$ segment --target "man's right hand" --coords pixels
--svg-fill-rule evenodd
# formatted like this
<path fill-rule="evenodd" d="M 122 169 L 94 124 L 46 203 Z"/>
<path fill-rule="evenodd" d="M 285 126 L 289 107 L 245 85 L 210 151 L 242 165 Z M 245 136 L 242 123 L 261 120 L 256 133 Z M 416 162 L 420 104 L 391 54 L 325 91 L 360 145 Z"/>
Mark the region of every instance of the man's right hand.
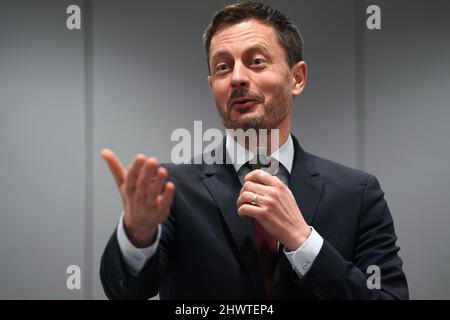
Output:
<path fill-rule="evenodd" d="M 155 241 L 158 225 L 164 222 L 167 218 L 170 212 L 170 207 L 174 196 L 175 186 L 172 182 L 165 182 L 168 174 L 167 169 L 158 166 L 158 160 L 152 157 L 146 158 L 142 153 L 135 156 L 127 170 L 125 170 L 118 157 L 111 151 L 107 149 L 103 149 L 101 155 L 107 163 L 117 185 L 122 199 L 124 210 L 124 225 L 127 235 L 132 243 L 137 247 L 146 247 L 150 245 Z"/>

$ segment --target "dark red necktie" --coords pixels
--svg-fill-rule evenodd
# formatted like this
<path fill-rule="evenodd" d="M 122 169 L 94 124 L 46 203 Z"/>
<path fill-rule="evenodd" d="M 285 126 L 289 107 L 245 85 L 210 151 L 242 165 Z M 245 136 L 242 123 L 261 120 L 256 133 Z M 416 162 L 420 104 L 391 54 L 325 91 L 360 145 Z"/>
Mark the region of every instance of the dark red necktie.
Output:
<path fill-rule="evenodd" d="M 277 245 L 276 241 L 260 224 L 256 219 L 252 219 L 253 230 L 254 234 L 255 242 L 258 253 L 265 286 L 268 298 L 270 298 L 272 289 L 272 284 L 274 271 L 275 267 L 276 257 L 276 249 Z"/>
<path fill-rule="evenodd" d="M 255 242 L 257 250 L 259 256 L 259 260 L 263 277 L 267 295 L 270 299 L 272 288 L 272 284 L 275 266 L 276 258 L 277 244 L 276 239 L 271 236 L 261 225 L 256 219 L 251 219 L 253 228 Z M 246 164 L 250 171 L 264 167 L 269 167 L 270 163 L 262 165 L 259 158 L 256 164 L 252 164 L 248 163 Z"/>

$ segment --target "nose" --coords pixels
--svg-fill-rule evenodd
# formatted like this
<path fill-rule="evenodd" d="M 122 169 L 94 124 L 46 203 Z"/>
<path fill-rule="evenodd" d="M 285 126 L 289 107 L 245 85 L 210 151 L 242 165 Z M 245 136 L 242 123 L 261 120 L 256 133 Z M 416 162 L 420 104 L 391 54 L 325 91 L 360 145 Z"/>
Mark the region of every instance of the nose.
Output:
<path fill-rule="evenodd" d="M 231 84 L 233 88 L 240 87 L 248 87 L 249 85 L 249 80 L 246 68 L 243 64 L 236 62 L 234 66 L 231 78 Z"/>

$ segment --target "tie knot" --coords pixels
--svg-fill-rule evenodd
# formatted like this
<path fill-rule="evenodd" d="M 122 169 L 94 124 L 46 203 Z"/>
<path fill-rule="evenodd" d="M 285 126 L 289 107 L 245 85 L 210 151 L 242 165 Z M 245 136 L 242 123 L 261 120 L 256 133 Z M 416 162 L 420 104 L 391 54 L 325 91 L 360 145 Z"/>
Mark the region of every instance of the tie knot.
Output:
<path fill-rule="evenodd" d="M 255 155 L 255 156 L 252 160 L 248 161 L 245 165 L 248 169 L 250 171 L 260 169 L 272 175 L 278 175 L 280 164 L 277 160 L 271 157 L 268 157 L 264 155 Z"/>
<path fill-rule="evenodd" d="M 246 164 L 250 169 L 251 170 L 263 169 L 268 168 L 271 166 L 273 159 L 263 154 L 255 154 L 255 156 L 249 161 Z"/>
<path fill-rule="evenodd" d="M 271 157 L 267 155 L 267 148 L 257 147 L 254 152 L 254 154 L 253 158 L 248 161 L 245 165 L 249 168 L 250 171 L 261 169 L 271 174 L 273 174 L 278 168 L 278 162 L 274 159 Z"/>
<path fill-rule="evenodd" d="M 252 164 L 250 160 L 242 166 L 239 176 L 242 182 L 246 174 L 254 170 L 260 169 L 274 176 L 276 176 L 287 186 L 289 186 L 289 173 L 285 167 L 277 160 L 268 156 L 268 160 L 266 162 L 254 163 Z"/>

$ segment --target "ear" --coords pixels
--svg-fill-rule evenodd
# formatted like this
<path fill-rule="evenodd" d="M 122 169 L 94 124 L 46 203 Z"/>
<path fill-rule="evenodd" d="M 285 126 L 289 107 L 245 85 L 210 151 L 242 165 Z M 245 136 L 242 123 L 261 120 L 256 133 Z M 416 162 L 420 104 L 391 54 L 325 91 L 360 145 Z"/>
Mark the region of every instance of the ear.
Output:
<path fill-rule="evenodd" d="M 307 73 L 307 66 L 306 64 L 303 60 L 298 62 L 292 67 L 292 94 L 293 96 L 297 96 L 301 94 L 304 88 L 306 83 Z"/>
<path fill-rule="evenodd" d="M 212 89 L 212 80 L 211 76 L 208 76 L 207 79 L 208 83 L 210 88 Z"/>

